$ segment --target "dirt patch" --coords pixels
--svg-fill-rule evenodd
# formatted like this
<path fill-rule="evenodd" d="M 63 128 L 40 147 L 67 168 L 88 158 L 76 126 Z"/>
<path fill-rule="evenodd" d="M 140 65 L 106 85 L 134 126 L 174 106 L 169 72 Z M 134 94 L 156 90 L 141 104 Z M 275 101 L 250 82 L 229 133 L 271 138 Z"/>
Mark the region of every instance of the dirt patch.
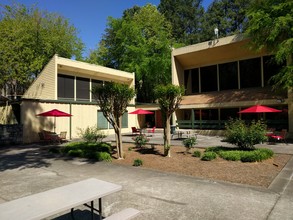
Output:
<path fill-rule="evenodd" d="M 198 158 L 192 156 L 193 151 L 198 150 L 203 153 L 205 149 L 198 148 L 194 148 L 187 154 L 185 154 L 185 147 L 181 146 L 171 146 L 171 157 L 169 158 L 163 156 L 163 146 L 158 145 L 153 149 L 149 148 L 141 149 L 134 148 L 134 144 L 123 144 L 125 155 L 125 160 L 113 160 L 113 163 L 132 166 L 135 159 L 141 159 L 143 162 L 143 167 L 163 171 L 204 178 L 205 179 L 226 181 L 228 182 L 246 184 L 256 186 L 265 187 L 267 188 L 273 180 L 287 163 L 292 156 L 293 155 L 275 154 L 273 158 L 262 162 L 246 163 L 241 162 L 227 161 L 218 157 L 218 158 L 212 161 L 203 161 Z M 128 150 L 128 148 L 132 148 L 132 150 Z"/>

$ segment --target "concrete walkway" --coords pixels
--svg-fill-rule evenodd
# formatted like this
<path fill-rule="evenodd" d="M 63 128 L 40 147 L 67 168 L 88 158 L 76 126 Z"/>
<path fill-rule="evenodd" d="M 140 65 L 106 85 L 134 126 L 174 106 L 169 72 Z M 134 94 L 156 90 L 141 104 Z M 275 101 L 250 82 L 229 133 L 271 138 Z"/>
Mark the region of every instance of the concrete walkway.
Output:
<path fill-rule="evenodd" d="M 293 219 L 293 183 L 292 179 L 293 167 L 293 158 L 278 176 L 277 176 L 268 189 L 218 181 L 214 181 L 162 172 L 136 167 L 121 166 L 103 162 L 91 163 L 85 160 L 62 158 L 51 154 L 42 146 L 31 145 L 27 146 L 0 147 L 0 203 L 18 198 L 88 178 L 92 177 L 122 185 L 124 190 L 104 198 L 104 217 L 128 207 L 139 209 L 142 213 L 137 219 L 185 219 L 254 220 L 278 220 Z M 218 137 L 198 136 L 198 146 L 204 147 L 227 144 Z M 259 145 L 259 147 L 268 147 L 276 151 L 292 154 L 293 144 L 277 144 L 275 145 Z M 75 211 L 76 219 L 84 219 L 89 216 L 89 211 L 79 206 Z M 70 219 L 69 211 L 50 218 L 61 220 Z M 155 143 L 160 143 L 161 134 L 155 134 L 152 139 Z M 174 140 L 172 144 L 182 144 L 182 140 Z M 123 136 L 124 141 L 131 141 L 129 136 Z M 107 140 L 113 140 L 110 135 Z"/>

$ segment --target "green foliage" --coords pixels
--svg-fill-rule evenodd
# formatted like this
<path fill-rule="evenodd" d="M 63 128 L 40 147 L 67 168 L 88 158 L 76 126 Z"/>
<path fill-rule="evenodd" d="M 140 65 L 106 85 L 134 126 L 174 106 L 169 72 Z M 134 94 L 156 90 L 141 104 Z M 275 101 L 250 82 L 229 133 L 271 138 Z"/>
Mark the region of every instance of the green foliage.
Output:
<path fill-rule="evenodd" d="M 109 157 L 111 158 L 111 145 L 103 142 L 98 143 L 82 142 L 77 142 L 73 143 L 70 143 L 62 148 L 61 152 L 67 155 L 75 157 L 81 157 L 98 160 L 100 161 L 104 158 L 108 161 L 110 160 Z"/>
<path fill-rule="evenodd" d="M 133 166 L 142 166 L 143 165 L 143 161 L 140 159 L 135 159 L 133 163 Z"/>
<path fill-rule="evenodd" d="M 200 158 L 201 156 L 201 152 L 197 150 L 193 152 L 193 156 L 196 157 Z"/>
<path fill-rule="evenodd" d="M 204 20 L 202 24 L 204 27 L 202 30 L 203 32 L 201 37 L 202 41 L 210 40 L 215 39 L 214 28 L 218 27 L 219 33 L 219 37 L 225 37 L 230 35 L 244 32 L 246 26 L 247 18 L 246 14 L 250 5 L 252 1 L 250 0 L 222 0 L 218 1 L 213 1 L 209 7 L 204 15 Z"/>
<path fill-rule="evenodd" d="M 135 142 L 136 147 L 140 147 L 140 148 L 145 146 L 149 140 L 146 136 L 147 135 L 141 134 L 139 135 L 134 138 L 133 138 Z"/>
<path fill-rule="evenodd" d="M 169 85 L 162 85 L 156 86 L 155 91 L 155 98 L 156 98 L 160 108 L 162 115 L 162 120 L 164 131 L 164 152 L 165 156 L 170 156 L 170 152 L 168 148 L 167 148 L 170 144 L 170 120 L 172 113 L 176 111 L 178 108 L 184 94 L 184 87 L 171 84 L 167 84 Z"/>
<path fill-rule="evenodd" d="M 178 1 L 170 0 L 161 0 L 158 9 L 166 18 L 172 25 L 172 34 L 176 41 L 185 45 L 189 45 L 201 42 L 200 41 L 201 24 L 203 20 L 204 9 L 201 4 L 201 0 L 176 0 Z"/>
<path fill-rule="evenodd" d="M 254 149 L 254 145 L 262 142 L 267 141 L 266 130 L 266 126 L 262 121 L 252 122 L 251 125 L 246 125 L 244 121 L 239 119 L 232 119 L 224 126 L 226 127 L 226 131 L 225 135 L 226 137 L 226 141 L 237 146 L 241 149 Z"/>
<path fill-rule="evenodd" d="M 125 11 L 123 17 L 116 19 L 112 17 L 109 17 L 107 27 L 97 49 L 91 52 L 88 62 L 95 63 L 113 68 L 135 73 L 135 81 L 137 92 L 137 100 L 140 102 L 155 102 L 153 91 L 154 86 L 161 84 L 166 84 L 171 82 L 171 47 L 172 43 L 171 36 L 171 25 L 157 9 L 154 5 L 148 4 L 142 8 L 135 6 Z M 155 75 L 156 80 L 153 79 Z"/>
<path fill-rule="evenodd" d="M 95 126 L 89 127 L 89 126 L 85 129 L 78 128 L 80 137 L 86 142 L 92 143 L 99 142 L 99 143 L 103 141 L 103 139 L 107 137 L 100 129 Z"/>
<path fill-rule="evenodd" d="M 243 153 L 243 151 L 239 151 L 232 150 L 228 151 L 219 151 L 218 154 L 220 157 L 226 160 L 231 161 L 240 161 L 241 157 L 241 156 Z"/>
<path fill-rule="evenodd" d="M 104 161 L 111 162 L 112 160 L 111 155 L 109 153 L 105 152 L 96 152 L 95 155 L 95 159 L 99 161 Z"/>
<path fill-rule="evenodd" d="M 68 156 L 77 157 L 84 157 L 84 151 L 80 149 L 71 149 L 73 150 L 69 150 L 67 153 Z"/>
<path fill-rule="evenodd" d="M 277 63 L 282 64 L 287 61 L 287 67 L 285 67 L 273 79 L 275 83 L 275 89 L 282 88 L 292 88 L 293 86 L 293 49 L 293 0 L 259 0 L 254 2 L 248 13 L 248 26 L 246 34 L 251 38 L 251 48 L 258 51 L 262 50 L 264 48 L 270 53 L 274 54 Z"/>
<path fill-rule="evenodd" d="M 272 150 L 264 148 L 251 150 L 239 150 L 238 148 L 218 147 L 209 147 L 211 148 L 207 148 L 205 152 L 213 152 L 217 154 L 222 158 L 226 160 L 233 161 L 252 162 L 259 162 L 270 158 L 273 157 L 274 153 Z"/>
<path fill-rule="evenodd" d="M 241 161 L 244 162 L 260 162 L 267 159 L 271 158 L 274 154 L 272 150 L 268 149 L 256 149 L 258 150 L 250 151 L 246 151 L 242 152 L 241 157 Z"/>
<path fill-rule="evenodd" d="M 193 146 L 194 148 L 194 146 L 197 142 L 196 141 L 196 137 L 191 137 L 189 138 L 188 138 L 182 141 L 184 146 L 186 147 L 186 151 L 189 151 Z"/>
<path fill-rule="evenodd" d="M 0 89 L 6 86 L 11 91 L 12 95 L 17 94 L 23 94 L 54 54 L 58 54 L 63 57 L 70 58 L 74 56 L 78 59 L 82 58 L 81 56 L 84 45 L 77 36 L 77 31 L 74 26 L 70 24 L 68 20 L 58 14 L 42 11 L 35 7 L 30 8 L 20 4 L 11 4 L 0 7 L 0 66 Z"/>
<path fill-rule="evenodd" d="M 217 155 L 215 152 L 209 151 L 211 152 L 205 152 L 202 157 L 201 160 L 206 161 L 210 161 L 216 159 Z"/>
<path fill-rule="evenodd" d="M 135 93 L 134 89 L 127 86 L 129 85 L 112 82 L 107 82 L 101 86 L 97 86 L 92 89 L 93 96 L 96 100 L 98 105 L 103 113 L 103 114 L 108 121 L 113 127 L 117 138 L 116 140 L 117 144 L 117 150 L 118 158 L 122 158 L 122 153 L 123 151 L 122 146 L 122 142 L 120 142 L 121 138 L 121 126 L 122 116 L 125 112 L 130 101 L 134 97 Z"/>

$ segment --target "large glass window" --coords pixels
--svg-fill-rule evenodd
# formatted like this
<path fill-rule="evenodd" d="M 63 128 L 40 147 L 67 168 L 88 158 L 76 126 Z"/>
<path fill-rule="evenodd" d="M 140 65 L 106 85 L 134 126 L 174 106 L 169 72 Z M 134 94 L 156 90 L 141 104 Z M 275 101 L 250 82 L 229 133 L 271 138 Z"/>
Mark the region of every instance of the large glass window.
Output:
<path fill-rule="evenodd" d="M 104 129 L 113 128 L 111 124 L 109 124 L 109 123 L 105 117 L 104 116 L 102 112 L 103 111 L 98 111 L 97 114 L 98 114 L 97 119 L 98 120 L 97 123 L 97 127 L 100 129 Z M 122 128 L 128 128 L 128 111 L 127 111 L 123 114 L 122 119 Z"/>
<path fill-rule="evenodd" d="M 240 87 L 242 88 L 257 87 L 261 87 L 261 59 L 259 58 L 255 58 L 253 59 L 243 60 L 239 62 L 240 68 Z"/>
<path fill-rule="evenodd" d="M 61 99 L 70 100 L 74 99 L 74 78 L 73 76 L 69 76 L 61 74 L 58 74 L 58 90 L 57 95 L 58 93 L 58 99 Z"/>
<path fill-rule="evenodd" d="M 264 86 L 270 85 L 273 83 L 269 82 L 269 81 L 272 76 L 276 74 L 281 70 L 282 66 L 283 65 L 278 65 L 273 58 L 273 56 L 267 56 L 263 57 L 264 77 Z"/>
<path fill-rule="evenodd" d="M 189 74 L 190 70 L 185 70 L 184 73 L 184 82 L 185 94 L 187 95 L 189 93 L 188 90 L 188 86 Z"/>
<path fill-rule="evenodd" d="M 205 92 L 216 91 L 218 90 L 217 85 L 217 66 L 215 65 L 211 66 L 203 67 L 200 69 L 201 83 L 201 92 Z"/>
<path fill-rule="evenodd" d="M 90 94 L 89 79 L 77 77 L 76 80 L 76 100 L 81 101 L 89 101 Z"/>
<path fill-rule="evenodd" d="M 234 89 L 238 89 L 238 73 L 237 62 L 231 62 L 229 63 L 219 64 L 219 76 L 220 86 L 220 90 L 227 90 Z"/>
<path fill-rule="evenodd" d="M 192 93 L 199 93 L 199 70 L 197 67 L 196 69 L 192 69 L 191 72 L 192 88 Z"/>
<path fill-rule="evenodd" d="M 229 120 L 231 118 L 239 118 L 239 108 L 224 108 L 220 110 L 220 116 L 221 120 Z"/>

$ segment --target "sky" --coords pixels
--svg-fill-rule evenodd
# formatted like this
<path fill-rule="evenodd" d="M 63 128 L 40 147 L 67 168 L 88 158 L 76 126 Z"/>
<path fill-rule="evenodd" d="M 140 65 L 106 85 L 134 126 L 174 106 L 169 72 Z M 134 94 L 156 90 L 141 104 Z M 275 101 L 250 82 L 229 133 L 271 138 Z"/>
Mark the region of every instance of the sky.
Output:
<path fill-rule="evenodd" d="M 139 6 L 143 6 L 149 3 L 158 6 L 161 0 L 13 0 L 0 0 L 0 5 L 2 4 L 6 5 L 6 4 L 10 5 L 14 2 L 20 3 L 30 7 L 35 4 L 37 8 L 53 13 L 57 13 L 61 15 L 70 21 L 70 23 L 76 27 L 78 31 L 78 35 L 84 43 L 86 48 L 85 47 L 84 56 L 88 56 L 90 51 L 97 48 L 97 45 L 102 37 L 107 24 L 107 18 L 110 16 L 116 18 L 121 18 L 124 10 L 131 8 L 136 5 Z M 203 0 L 203 5 L 206 9 L 213 0 Z"/>

